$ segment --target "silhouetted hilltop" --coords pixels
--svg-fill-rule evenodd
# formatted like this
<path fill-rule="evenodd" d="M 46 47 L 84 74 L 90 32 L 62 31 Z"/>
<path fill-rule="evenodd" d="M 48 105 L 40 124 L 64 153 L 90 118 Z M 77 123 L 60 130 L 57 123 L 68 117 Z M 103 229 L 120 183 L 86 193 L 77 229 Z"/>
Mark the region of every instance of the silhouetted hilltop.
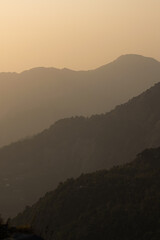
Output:
<path fill-rule="evenodd" d="M 82 173 L 91 172 L 102 169 L 125 163 L 133 160 L 137 153 L 149 147 L 156 147 L 160 145 L 160 110 L 159 106 L 160 98 L 160 82 L 153 87 L 137 97 L 122 105 L 117 107 L 112 111 L 106 114 L 99 115 L 95 115 L 89 118 L 81 117 L 76 117 L 60 120 L 46 130 L 32 138 L 17 142 L 0 150 L 0 172 L 1 184 L 0 189 L 2 196 L 0 200 L 0 207 L 2 210 L 2 214 L 15 214 L 26 205 L 32 203 L 38 199 L 41 195 L 57 186 L 58 182 L 62 181 L 70 177 L 76 177 Z"/>
<path fill-rule="evenodd" d="M 125 102 L 149 88 L 156 83 L 159 82 L 160 76 L 160 63 L 153 59 L 132 54 L 128 55 L 122 56 L 113 62 L 94 70 L 86 71 L 74 71 L 67 69 L 45 68 L 35 68 L 18 74 L 16 73 L 0 73 L 0 107 L 1 111 L 0 122 L 0 146 L 16 141 L 27 136 L 30 136 L 39 132 L 48 127 L 59 119 L 77 115 L 89 116 L 94 114 L 98 114 L 110 111 L 112 109 L 117 105 Z"/>
<path fill-rule="evenodd" d="M 86 240 L 90 239 L 95 240 L 104 239 L 119 240 L 123 239 L 132 240 L 153 239 L 158 240 L 160 236 L 159 226 L 160 212 L 160 203 L 159 199 L 160 193 L 160 148 L 155 149 L 148 149 L 139 154 L 136 159 L 132 163 L 121 166 L 115 167 L 108 171 L 106 170 L 100 171 L 90 174 L 82 174 L 78 179 L 69 179 L 63 183 L 60 183 L 57 189 L 48 193 L 35 204 L 31 207 L 26 207 L 25 211 L 19 214 L 11 223 L 17 225 L 28 224 L 32 226 L 34 230 L 46 240 L 54 239 L 59 240 L 69 239 Z"/>
<path fill-rule="evenodd" d="M 146 64 L 150 65 L 152 61 L 152 64 L 156 64 L 158 65 L 159 63 L 160 62 L 155 59 L 150 57 L 147 57 L 136 54 L 124 54 L 126 55 L 122 55 L 115 60 L 116 61 L 118 62 L 119 61 L 124 64 L 130 64 L 128 63 L 135 64 L 137 65 L 138 63 L 143 64 L 141 63 Z"/>

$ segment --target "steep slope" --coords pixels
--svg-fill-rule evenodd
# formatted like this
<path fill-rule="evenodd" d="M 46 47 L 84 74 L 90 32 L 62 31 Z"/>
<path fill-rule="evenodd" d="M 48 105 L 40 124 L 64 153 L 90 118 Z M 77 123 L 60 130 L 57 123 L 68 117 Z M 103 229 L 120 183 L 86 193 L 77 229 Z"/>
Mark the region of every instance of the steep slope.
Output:
<path fill-rule="evenodd" d="M 0 122 L 0 146 L 5 145 L 9 143 L 41 131 L 52 124 L 57 120 L 61 118 L 79 115 L 87 116 L 104 112 L 109 111 L 114 108 L 117 104 L 121 104 L 127 101 L 131 98 L 139 94 L 159 81 L 160 77 L 160 63 L 153 59 L 135 55 L 124 55 L 113 62 L 97 69 L 89 71 L 74 71 L 66 69 L 61 70 L 53 68 L 37 68 L 26 71 L 19 74 L 13 73 L 0 73 L 0 107 L 1 111 Z"/>
<path fill-rule="evenodd" d="M 77 180 L 69 179 L 65 182 L 60 184 L 56 190 L 48 193 L 35 204 L 31 207 L 27 207 L 24 212 L 18 215 L 12 222 L 15 225 L 19 225 L 28 224 L 32 226 L 35 231 L 47 240 L 54 239 L 59 240 L 66 239 L 70 240 L 74 239 L 95 240 L 104 239 L 115 240 L 125 239 L 132 240 L 153 239 L 158 240 L 160 236 L 159 224 L 160 214 L 160 203 L 159 199 L 160 195 L 160 148 L 156 149 L 150 149 L 146 150 L 137 156 L 136 160 L 129 164 L 120 167 L 116 167 L 108 171 L 101 171 L 90 174 L 82 175 Z"/>
<path fill-rule="evenodd" d="M 124 104 L 115 108 L 116 109 L 106 114 L 93 116 L 89 118 L 79 117 L 61 120 L 57 122 L 47 130 L 32 138 L 12 144 L 0 150 L 0 177 L 1 181 L 0 190 L 1 194 L 0 207 L 2 214 L 13 215 L 22 209 L 26 204 L 30 204 L 37 200 L 41 195 L 57 186 L 58 182 L 62 181 L 69 177 L 75 177 L 82 173 L 95 171 L 96 170 L 107 168 L 133 160 L 137 153 L 148 147 L 156 147 L 160 145 L 160 110 L 159 106 L 160 98 L 160 82 L 139 96 Z"/>

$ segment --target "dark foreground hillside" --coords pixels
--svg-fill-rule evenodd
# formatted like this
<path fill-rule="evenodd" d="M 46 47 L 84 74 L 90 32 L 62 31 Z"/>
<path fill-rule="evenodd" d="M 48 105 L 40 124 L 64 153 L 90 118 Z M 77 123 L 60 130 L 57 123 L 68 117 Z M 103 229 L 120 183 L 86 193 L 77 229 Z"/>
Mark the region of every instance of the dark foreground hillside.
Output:
<path fill-rule="evenodd" d="M 160 83 L 125 104 L 118 107 L 114 110 L 108 113 L 101 115 L 96 115 L 89 118 L 79 117 L 64 119 L 57 122 L 48 129 L 32 138 L 21 141 L 0 149 L 0 178 L 1 182 L 0 187 L 1 196 L 0 201 L 0 207 L 3 216 L 13 216 L 23 209 L 26 205 L 31 204 L 38 200 L 40 196 L 55 188 L 59 182 L 71 177 L 76 177 L 83 173 L 93 172 L 97 170 L 109 168 L 121 164 L 132 161 L 135 157 L 137 153 L 142 151 L 147 148 L 160 146 Z"/>
<path fill-rule="evenodd" d="M 119 167 L 112 168 L 110 171 L 100 171 L 90 174 L 83 174 L 75 180 L 70 178 L 65 182 L 60 184 L 56 190 L 47 194 L 31 207 L 27 207 L 24 212 L 20 214 L 11 222 L 16 225 L 30 224 L 36 232 L 47 240 L 100 240 L 123 240 L 159 240 L 160 236 L 160 148 L 157 149 L 150 149 L 146 150 L 137 156 L 136 160 L 129 164 Z"/>

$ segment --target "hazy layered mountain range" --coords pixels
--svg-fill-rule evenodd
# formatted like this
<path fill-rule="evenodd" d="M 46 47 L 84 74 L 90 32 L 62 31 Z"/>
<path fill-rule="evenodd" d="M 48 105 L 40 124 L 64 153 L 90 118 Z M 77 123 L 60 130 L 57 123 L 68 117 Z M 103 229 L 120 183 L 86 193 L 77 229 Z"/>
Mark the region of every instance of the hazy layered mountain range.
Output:
<path fill-rule="evenodd" d="M 153 239 L 158 240 L 160 236 L 159 224 L 160 214 L 160 148 L 155 149 L 148 149 L 141 153 L 137 157 L 132 163 L 119 167 L 115 167 L 109 171 L 105 170 L 96 172 L 91 174 L 82 174 L 78 179 L 69 179 L 65 182 L 60 184 L 56 190 L 48 193 L 35 204 L 31 207 L 28 207 L 11 222 L 15 225 L 30 225 L 34 230 L 38 234 L 47 240 L 81 239 L 88 240 L 107 239 L 118 240 L 125 239 L 132 240 Z"/>
<path fill-rule="evenodd" d="M 138 55 L 124 55 L 111 63 L 97 69 L 88 71 L 73 71 L 68 69 L 42 68 L 35 68 L 18 74 L 16 73 L 0 73 L 0 146 L 5 145 L 9 143 L 25 137 L 39 132 L 48 127 L 58 119 L 78 115 L 89 116 L 89 115 L 107 112 L 114 108 L 116 105 L 121 104 L 127 101 L 131 98 L 139 94 L 160 80 L 160 63 L 152 58 L 143 57 Z"/>
<path fill-rule="evenodd" d="M 137 153 L 148 147 L 156 147 L 160 145 L 160 110 L 159 106 L 160 98 L 160 82 L 153 87 L 126 103 L 117 107 L 112 111 L 108 113 L 99 115 L 95 115 L 89 118 L 79 117 L 64 119 L 58 121 L 48 129 L 30 139 L 23 140 L 5 147 L 0 150 L 0 175 L 1 183 L 0 187 L 1 195 L 0 204 L 1 214 L 14 215 L 26 205 L 31 204 L 46 192 L 55 188 L 59 182 L 71 177 L 75 177 L 84 173 L 111 167 L 116 165 L 131 161 L 135 157 Z"/>

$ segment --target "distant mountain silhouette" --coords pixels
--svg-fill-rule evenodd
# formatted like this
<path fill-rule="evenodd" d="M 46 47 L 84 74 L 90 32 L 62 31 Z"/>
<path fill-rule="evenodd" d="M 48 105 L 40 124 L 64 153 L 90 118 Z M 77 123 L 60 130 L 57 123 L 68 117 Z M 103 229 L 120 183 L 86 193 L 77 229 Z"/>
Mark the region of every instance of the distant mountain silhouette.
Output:
<path fill-rule="evenodd" d="M 160 214 L 160 203 L 159 199 L 160 193 L 160 148 L 155 149 L 148 149 L 137 156 L 136 160 L 129 164 L 119 167 L 115 167 L 109 171 L 105 170 L 96 172 L 91 174 L 84 174 L 76 179 L 69 179 L 65 182 L 60 184 L 56 190 L 48 193 L 35 204 L 31 207 L 26 207 L 25 211 L 19 214 L 11 223 L 15 225 L 31 225 L 35 232 L 47 240 L 62 240 L 66 239 L 87 240 L 104 240 L 108 239 L 113 240 L 120 240 L 124 239 L 131 240 L 135 239 L 139 240 L 151 239 L 158 240 L 160 236 L 159 224 Z"/>
<path fill-rule="evenodd" d="M 117 105 L 125 102 L 152 86 L 160 80 L 160 63 L 152 58 L 143 57 L 138 55 L 124 55 L 111 63 L 97 69 L 88 71 L 73 71 L 68 69 L 42 68 L 37 68 L 26 71 L 19 74 L 15 73 L 0 73 L 0 108 L 1 112 L 0 121 L 0 146 L 16 141 L 27 136 L 30 136 L 39 132 L 53 124 L 56 120 L 67 117 L 79 115 L 88 116 L 94 114 L 98 114 L 110 111 L 112 109 Z"/>
<path fill-rule="evenodd" d="M 153 87 L 126 103 L 117 107 L 112 111 L 106 114 L 96 115 L 89 118 L 79 117 L 64 119 L 60 120 L 46 130 L 32 138 L 12 144 L 0 150 L 0 177 L 1 181 L 0 190 L 1 194 L 0 203 L 0 207 L 2 214 L 9 214 L 13 215 L 22 209 L 25 205 L 30 204 L 37 200 L 41 195 L 57 186 L 58 183 L 70 177 L 75 177 L 83 173 L 90 172 L 110 167 L 130 161 L 135 157 L 137 153 L 148 147 L 156 147 L 160 145 L 160 109 L 159 105 L 160 99 L 160 82 Z"/>

